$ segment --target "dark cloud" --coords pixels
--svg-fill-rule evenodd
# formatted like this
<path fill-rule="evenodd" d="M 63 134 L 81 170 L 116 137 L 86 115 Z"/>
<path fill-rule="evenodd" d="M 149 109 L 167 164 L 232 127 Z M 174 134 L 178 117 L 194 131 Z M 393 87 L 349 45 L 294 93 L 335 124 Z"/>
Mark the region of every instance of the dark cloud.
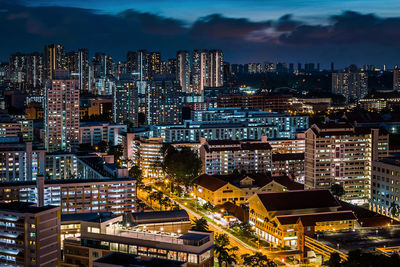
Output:
<path fill-rule="evenodd" d="M 348 11 L 338 15 L 331 16 L 326 24 L 310 25 L 289 14 L 285 15 L 275 21 L 266 19 L 257 23 L 246 18 L 231 18 L 218 13 L 199 18 L 190 26 L 184 21 L 129 9 L 117 14 L 100 13 L 96 10 L 66 7 L 30 7 L 8 1 L 0 0 L 0 30 L 2 37 L 0 44 L 0 58 L 6 60 L 9 54 L 18 51 L 24 52 L 41 51 L 46 43 L 63 43 L 67 49 L 88 48 L 93 52 L 98 51 L 109 53 L 118 59 L 123 60 L 128 50 L 144 49 L 161 51 L 165 58 L 174 56 L 177 49 L 220 48 L 224 50 L 227 60 L 232 62 L 269 61 L 302 61 L 339 62 L 343 64 L 356 63 L 395 64 L 399 54 L 396 46 L 400 39 L 400 17 L 384 18 L 371 14 L 364 14 Z"/>
<path fill-rule="evenodd" d="M 331 25 L 301 25 L 292 30 L 291 32 L 281 35 L 280 39 L 281 43 L 300 45 L 308 45 L 312 46 L 318 44 L 344 44 L 349 46 L 359 44 L 373 44 L 378 45 L 393 46 L 400 41 L 400 18 L 381 18 L 373 14 L 361 14 L 356 12 L 348 11 L 339 15 L 335 15 L 330 18 Z"/>
<path fill-rule="evenodd" d="M 246 36 L 255 31 L 267 28 L 271 26 L 271 21 L 255 22 L 251 22 L 250 20 L 243 18 L 231 18 L 225 17 L 220 14 L 213 14 L 205 17 L 199 18 L 193 25 L 190 32 L 193 37 L 200 38 L 223 39 L 244 39 Z"/>

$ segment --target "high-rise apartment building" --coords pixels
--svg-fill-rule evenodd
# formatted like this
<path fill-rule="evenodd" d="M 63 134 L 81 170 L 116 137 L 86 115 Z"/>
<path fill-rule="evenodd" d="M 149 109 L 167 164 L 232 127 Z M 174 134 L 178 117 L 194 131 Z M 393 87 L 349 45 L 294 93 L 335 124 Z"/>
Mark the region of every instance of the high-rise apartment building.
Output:
<path fill-rule="evenodd" d="M 63 151 L 71 151 L 75 146 L 79 144 L 79 127 L 80 123 L 79 106 L 79 94 L 78 81 L 71 79 L 67 71 L 55 71 L 53 79 L 47 82 L 45 90 L 44 110 L 45 114 L 44 118 L 45 126 L 45 146 L 47 150 L 52 151 L 62 150 Z"/>
<path fill-rule="evenodd" d="M 12 202 L 14 203 L 0 203 L 0 217 L 2 222 L 0 224 L 1 247 L 0 266 L 15 266 L 50 267 L 59 266 L 61 258 L 60 249 L 60 208 L 53 206 L 44 206 L 38 207 L 28 203 Z"/>
<path fill-rule="evenodd" d="M 27 87 L 29 88 L 28 93 L 34 94 L 37 95 L 43 95 L 44 93 L 41 87 L 43 84 L 43 55 L 40 53 L 36 52 L 28 55 L 27 60 L 27 69 L 26 79 Z"/>
<path fill-rule="evenodd" d="M 26 80 L 26 75 L 27 57 L 25 54 L 19 53 L 15 53 L 10 56 L 9 61 L 9 74 L 10 82 L 15 86 L 18 88 L 22 88 Z"/>
<path fill-rule="evenodd" d="M 160 75 L 162 72 L 162 65 L 161 56 L 160 52 L 151 52 L 150 51 L 148 60 L 149 64 L 149 73 L 151 78 L 154 78 L 156 74 L 157 75 Z"/>
<path fill-rule="evenodd" d="M 399 91 L 400 89 L 400 68 L 397 66 L 395 66 L 393 74 L 393 89 L 397 91 Z"/>
<path fill-rule="evenodd" d="M 83 92 L 87 92 L 89 89 L 89 53 L 87 49 L 80 49 L 76 51 L 72 51 L 67 54 L 67 67 L 72 77 L 78 80 L 78 86 L 80 91 Z"/>
<path fill-rule="evenodd" d="M 63 45 L 57 44 L 53 44 L 45 46 L 44 51 L 43 59 L 44 67 L 44 74 L 45 72 L 44 79 L 47 80 L 52 79 L 54 70 L 61 70 L 59 69 L 65 70 L 67 66 L 66 61 L 66 55 L 65 50 Z"/>
<path fill-rule="evenodd" d="M 177 81 L 165 80 L 154 80 L 149 83 L 147 87 L 146 100 L 146 122 L 148 125 L 167 124 L 177 124 L 181 122 L 181 101 L 179 95 L 179 86 Z"/>
<path fill-rule="evenodd" d="M 104 53 L 97 52 L 93 58 L 92 60 L 93 70 L 93 74 L 95 79 L 100 78 L 105 78 L 113 73 L 113 67 L 114 63 L 111 56 Z"/>
<path fill-rule="evenodd" d="M 190 55 L 189 51 L 183 50 L 177 52 L 176 63 L 177 70 L 176 71 L 176 80 L 180 82 L 179 83 L 181 87 L 181 91 L 186 93 L 190 93 Z"/>
<path fill-rule="evenodd" d="M 345 72 L 332 73 L 332 93 L 341 95 L 345 96 L 347 100 L 364 98 L 368 93 L 368 77 L 367 73 L 361 71 L 355 66 L 353 65 L 347 68 Z"/>
<path fill-rule="evenodd" d="M 366 204 L 370 196 L 371 170 L 372 161 L 388 156 L 388 132 L 382 128 L 359 127 L 355 127 L 349 124 L 314 124 L 305 134 L 306 138 L 305 157 L 305 184 L 307 188 L 329 189 L 335 183 L 341 184 L 345 190 L 345 194 L 342 197 L 343 200 L 356 204 Z"/>
<path fill-rule="evenodd" d="M 218 87 L 223 86 L 223 67 L 224 63 L 223 58 L 223 54 L 221 50 L 193 50 L 193 65 L 192 76 L 193 92 L 197 94 L 202 93 L 204 87 Z"/>
<path fill-rule="evenodd" d="M 136 80 L 131 79 L 129 74 L 129 77 L 121 77 L 117 82 L 116 80 L 116 85 L 114 95 L 114 111 L 113 109 L 114 117 L 114 122 L 121 123 L 129 121 L 135 126 L 139 125 L 138 124 L 138 89 Z"/>

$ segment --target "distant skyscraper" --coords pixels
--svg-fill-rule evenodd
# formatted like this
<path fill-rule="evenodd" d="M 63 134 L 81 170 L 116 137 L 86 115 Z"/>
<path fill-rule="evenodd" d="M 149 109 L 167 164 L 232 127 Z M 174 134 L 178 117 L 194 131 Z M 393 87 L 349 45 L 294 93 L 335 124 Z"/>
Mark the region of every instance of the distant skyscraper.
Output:
<path fill-rule="evenodd" d="M 104 78 L 108 76 L 108 75 L 112 75 L 113 65 L 113 61 L 111 56 L 104 53 L 99 53 L 99 52 L 94 55 L 92 62 L 94 75 L 95 80 L 97 78 Z"/>
<path fill-rule="evenodd" d="M 148 56 L 149 56 L 148 60 L 149 66 L 149 75 L 151 79 L 155 77 L 156 75 L 160 75 L 162 72 L 162 67 L 161 56 L 160 52 L 150 52 Z"/>
<path fill-rule="evenodd" d="M 166 74 L 175 75 L 177 74 L 177 59 L 175 58 L 171 58 L 173 59 L 168 59 L 166 67 L 166 70 L 164 71 Z M 190 74 L 189 76 L 189 84 L 190 82 Z M 190 58 L 189 59 L 190 61 Z"/>
<path fill-rule="evenodd" d="M 397 66 L 395 66 L 393 74 L 393 89 L 397 91 L 400 91 L 400 68 Z"/>
<path fill-rule="evenodd" d="M 123 123 L 127 121 L 131 122 L 136 128 L 138 124 L 138 92 L 137 81 L 132 78 L 132 75 L 127 74 L 126 77 L 121 77 L 117 82 L 116 80 L 114 95 L 114 121 L 119 123 Z"/>
<path fill-rule="evenodd" d="M 167 124 L 177 124 L 181 122 L 181 101 L 179 95 L 179 86 L 177 81 L 165 80 L 155 80 L 157 81 L 152 81 L 148 84 L 146 98 L 146 121 L 148 125 Z"/>
<path fill-rule="evenodd" d="M 181 85 L 182 92 L 189 93 L 190 93 L 190 55 L 189 51 L 183 50 L 181 50 L 177 52 L 177 56 L 176 61 L 177 63 L 176 80 L 179 81 L 180 87 Z"/>
<path fill-rule="evenodd" d="M 65 53 L 64 46 L 59 44 L 53 44 L 45 46 L 44 51 L 43 59 L 44 63 L 44 66 L 45 80 L 52 79 L 53 75 L 53 71 L 56 70 L 66 69 L 67 65 L 66 64 L 66 57 Z"/>
<path fill-rule="evenodd" d="M 72 51 L 67 54 L 67 67 L 70 72 L 72 76 L 72 78 L 76 78 L 78 81 L 78 86 L 81 92 L 87 92 L 89 89 L 89 53 L 87 49 L 80 49 L 77 51 Z"/>
<path fill-rule="evenodd" d="M 352 65 L 343 72 L 336 73 L 332 73 L 332 93 L 341 95 L 346 96 L 347 100 L 354 99 L 360 99 L 364 97 L 368 94 L 368 77 L 367 73 L 360 71 L 356 66 Z"/>
<path fill-rule="evenodd" d="M 62 71 L 56 70 L 51 73 L 53 73 L 53 79 L 48 81 L 47 82 L 45 90 L 44 110 L 45 114 L 44 118 L 45 132 L 45 146 L 48 151 L 56 151 L 60 150 L 65 151 L 71 151 L 79 142 L 79 128 L 80 124 L 79 103 L 79 94 L 78 81 L 70 78 L 67 70 Z"/>
<path fill-rule="evenodd" d="M 30 88 L 29 93 L 43 95 L 44 93 L 42 89 L 40 89 L 44 82 L 43 79 L 43 55 L 40 53 L 36 52 L 29 55 L 28 54 L 27 63 L 27 74 L 26 78 L 27 86 Z"/>
<path fill-rule="evenodd" d="M 127 72 L 128 74 L 137 73 L 138 71 L 138 52 L 132 51 L 128 51 L 127 53 L 126 60 L 126 64 Z"/>
<path fill-rule="evenodd" d="M 194 50 L 193 53 L 192 81 L 193 87 L 193 92 L 197 94 L 202 93 L 204 87 L 218 87 L 223 86 L 223 54 L 221 50 Z"/>
<path fill-rule="evenodd" d="M 27 55 L 20 53 L 15 53 L 10 56 L 9 61 L 9 75 L 11 84 L 18 88 L 22 89 L 25 83 L 26 79 Z"/>

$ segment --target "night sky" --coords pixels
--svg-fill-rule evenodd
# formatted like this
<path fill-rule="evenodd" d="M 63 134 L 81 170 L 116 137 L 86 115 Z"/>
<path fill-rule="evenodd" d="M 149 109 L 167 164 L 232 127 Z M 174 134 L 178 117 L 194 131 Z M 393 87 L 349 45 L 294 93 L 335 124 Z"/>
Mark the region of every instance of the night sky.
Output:
<path fill-rule="evenodd" d="M 223 49 L 226 60 L 232 63 L 262 62 L 266 61 L 307 62 L 320 62 L 326 69 L 332 60 L 339 66 L 351 64 L 387 64 L 389 68 L 400 63 L 400 1 L 396 0 L 375 1 L 365 0 L 302 0 L 224 0 L 220 1 L 162 0 L 145 0 L 141 1 L 127 0 L 88 0 L 84 1 L 70 0 L 40 0 L 36 1 L 0 0 L 0 60 L 7 61 L 10 53 L 42 51 L 45 44 L 56 43 L 63 43 L 67 50 L 82 48 L 88 48 L 92 54 L 96 51 L 110 53 L 116 60 L 124 60 L 127 50 L 146 49 L 150 51 L 161 51 L 164 59 L 174 57 L 177 49 L 218 48 Z"/>

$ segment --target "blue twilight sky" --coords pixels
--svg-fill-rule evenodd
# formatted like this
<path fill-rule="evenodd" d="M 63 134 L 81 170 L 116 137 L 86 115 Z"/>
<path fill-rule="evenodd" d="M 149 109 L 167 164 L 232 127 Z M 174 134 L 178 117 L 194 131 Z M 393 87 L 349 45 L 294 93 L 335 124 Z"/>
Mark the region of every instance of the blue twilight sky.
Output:
<path fill-rule="evenodd" d="M 42 51 L 44 44 L 58 42 L 65 44 L 67 50 L 87 47 L 91 52 L 102 51 L 110 54 L 118 60 L 124 60 L 127 50 L 145 49 L 160 51 L 164 59 L 174 57 L 176 49 L 219 48 L 224 49 L 226 61 L 237 63 L 273 61 L 302 62 L 318 62 L 327 67 L 331 61 L 343 66 L 351 63 L 362 64 L 392 65 L 400 63 L 398 44 L 400 40 L 400 0 L 394 0 L 330 0 L 229 0 L 200 1 L 184 0 L 148 0 L 144 1 L 126 0 L 67 0 L 0 0 L 0 31 L 5 38 L 0 42 L 0 60 L 7 60 L 9 53 L 18 52 Z"/>

